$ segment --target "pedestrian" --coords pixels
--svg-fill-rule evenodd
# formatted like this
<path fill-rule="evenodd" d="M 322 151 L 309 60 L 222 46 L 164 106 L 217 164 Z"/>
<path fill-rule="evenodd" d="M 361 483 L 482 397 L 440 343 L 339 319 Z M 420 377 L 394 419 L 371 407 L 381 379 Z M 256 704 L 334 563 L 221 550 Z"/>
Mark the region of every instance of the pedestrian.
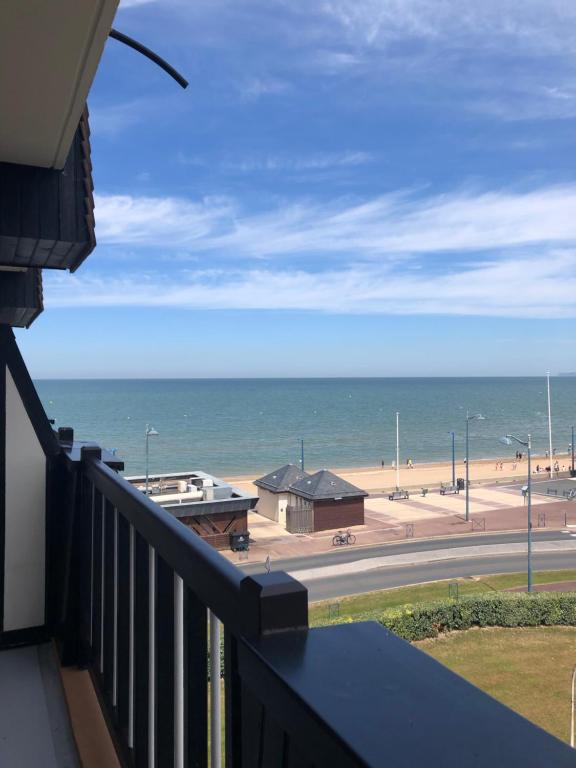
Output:
<path fill-rule="evenodd" d="M 381 467 L 384 468 L 385 464 L 384 460 L 382 457 L 381 463 Z"/>

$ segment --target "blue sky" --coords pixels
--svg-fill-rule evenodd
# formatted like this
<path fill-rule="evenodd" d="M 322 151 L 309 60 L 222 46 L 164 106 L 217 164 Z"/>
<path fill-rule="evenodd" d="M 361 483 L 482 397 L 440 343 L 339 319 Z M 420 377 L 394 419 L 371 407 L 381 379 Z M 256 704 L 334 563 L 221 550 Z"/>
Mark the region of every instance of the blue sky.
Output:
<path fill-rule="evenodd" d="M 564 0 L 421 0 L 131 0 L 122 4 L 114 26 L 153 48 L 184 73 L 191 83 L 185 92 L 148 61 L 110 39 L 90 96 L 98 248 L 76 274 L 45 273 L 45 313 L 18 338 L 34 377 L 525 375 L 576 369 L 576 182 L 573 160 L 576 140 L 575 7 Z"/>

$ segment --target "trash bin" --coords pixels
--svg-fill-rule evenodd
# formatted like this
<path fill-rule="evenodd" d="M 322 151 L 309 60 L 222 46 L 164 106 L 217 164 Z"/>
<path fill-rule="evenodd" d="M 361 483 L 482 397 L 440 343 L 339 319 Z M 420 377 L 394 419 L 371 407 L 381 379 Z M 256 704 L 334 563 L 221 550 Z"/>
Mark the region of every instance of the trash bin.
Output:
<path fill-rule="evenodd" d="M 248 531 L 239 533 L 239 532 L 230 534 L 230 549 L 235 552 L 248 551 L 249 547 L 249 532 Z"/>
<path fill-rule="evenodd" d="M 465 479 L 463 478 L 457 478 L 457 489 L 460 490 L 465 490 Z"/>

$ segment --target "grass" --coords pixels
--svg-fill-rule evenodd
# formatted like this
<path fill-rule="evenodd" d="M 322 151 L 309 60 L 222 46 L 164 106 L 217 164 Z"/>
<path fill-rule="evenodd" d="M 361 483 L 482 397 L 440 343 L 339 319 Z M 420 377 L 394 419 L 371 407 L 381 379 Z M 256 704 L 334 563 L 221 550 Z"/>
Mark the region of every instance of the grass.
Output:
<path fill-rule="evenodd" d="M 414 643 L 421 649 L 472 683 L 542 728 L 567 742 L 569 738 L 570 712 L 570 689 L 572 669 L 576 663 L 576 627 L 539 627 L 535 628 L 509 629 L 491 628 L 449 634 L 435 639 Z"/>
<path fill-rule="evenodd" d="M 459 595 L 476 594 L 524 586 L 526 582 L 526 573 L 502 574 L 481 577 L 463 578 L 450 581 L 440 581 L 412 586 L 377 591 L 333 600 L 314 603 L 310 605 L 310 626 L 322 625 L 335 616 L 354 618 L 360 614 L 377 613 L 382 610 L 408 604 L 413 604 L 449 597 L 449 584 L 458 583 Z M 576 580 L 576 570 L 561 570 L 559 571 L 542 571 L 533 573 L 533 583 L 538 584 Z"/>

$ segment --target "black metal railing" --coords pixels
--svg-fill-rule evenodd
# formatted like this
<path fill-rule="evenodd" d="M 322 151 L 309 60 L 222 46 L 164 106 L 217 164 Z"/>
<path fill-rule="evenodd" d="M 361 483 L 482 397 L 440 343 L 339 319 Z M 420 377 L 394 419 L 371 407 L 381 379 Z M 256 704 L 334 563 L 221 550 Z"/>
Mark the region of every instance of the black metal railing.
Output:
<path fill-rule="evenodd" d="M 229 767 L 364 766 L 509 766 L 576 765 L 573 751 L 373 622 L 308 629 L 306 588 L 281 571 L 249 577 L 108 467 L 96 446 L 84 446 L 79 462 L 64 458 L 60 471 L 61 554 L 67 563 L 59 569 L 63 600 L 58 631 L 64 663 L 85 666 L 91 671 L 120 756 L 126 766 L 168 768 L 206 767 L 209 759 L 209 688 L 220 688 L 219 676 L 208 679 L 208 609 L 224 626 L 224 705 L 225 765 Z M 222 734 L 215 732 L 212 722 L 212 750 Z"/>

